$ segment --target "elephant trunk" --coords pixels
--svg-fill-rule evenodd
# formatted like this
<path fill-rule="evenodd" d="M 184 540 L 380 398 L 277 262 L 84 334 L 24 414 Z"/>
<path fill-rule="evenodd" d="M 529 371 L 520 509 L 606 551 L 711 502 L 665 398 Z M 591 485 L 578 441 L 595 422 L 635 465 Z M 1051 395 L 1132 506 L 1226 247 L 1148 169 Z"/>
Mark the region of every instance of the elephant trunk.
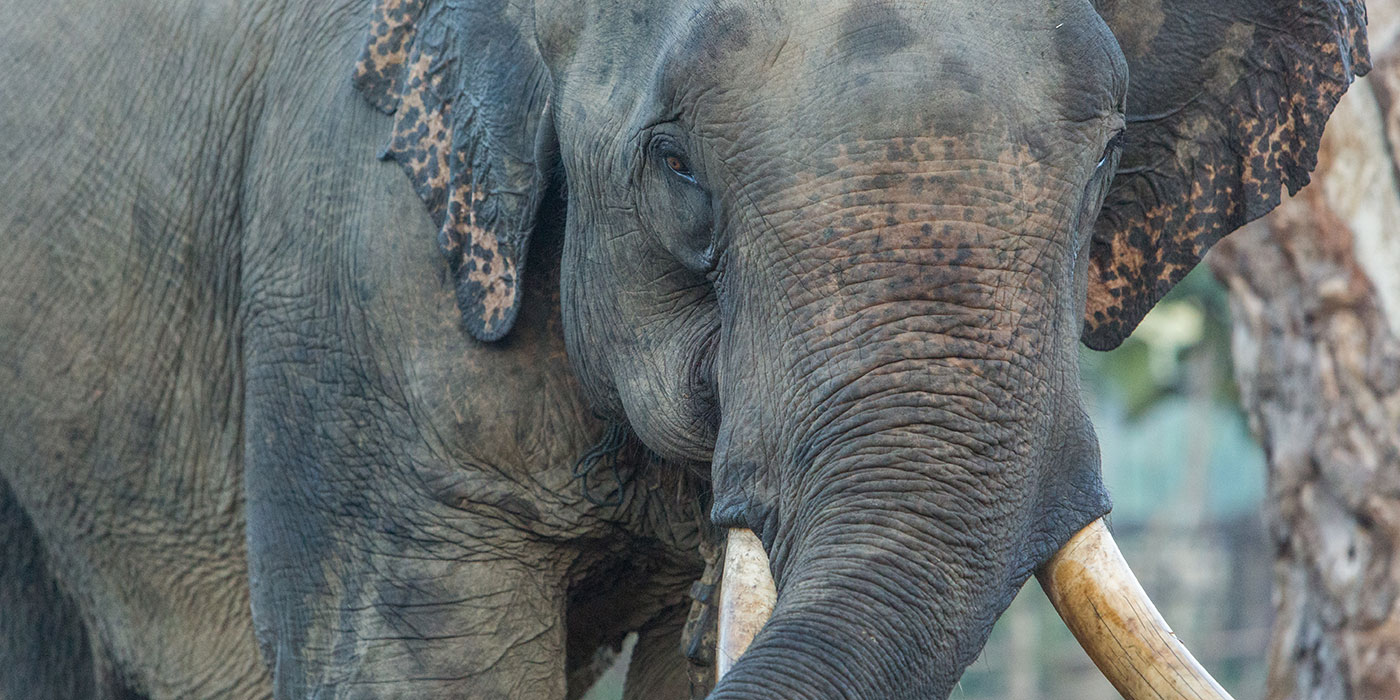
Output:
<path fill-rule="evenodd" d="M 871 207 L 855 205 L 833 214 L 791 217 L 805 232 L 769 235 L 768 240 L 801 241 L 779 249 L 753 248 L 731 258 L 722 281 L 743 280 L 720 291 L 720 303 L 733 306 L 721 331 L 715 366 L 722 417 L 712 466 L 717 524 L 752 528 L 765 545 L 777 586 L 773 616 L 715 690 L 715 698 L 778 697 L 943 699 L 983 646 L 992 625 L 1036 566 L 1075 530 L 1104 512 L 1092 431 L 1075 403 L 1074 340 L 1062 341 L 1072 299 L 1052 284 L 1059 271 L 1018 237 L 985 224 L 942 221 L 922 202 L 886 204 L 895 196 L 874 192 Z"/>
<path fill-rule="evenodd" d="M 789 513 L 786 525 L 777 522 L 764 532 L 773 550 L 782 549 L 777 587 L 767 580 L 768 561 L 753 534 L 734 534 L 721 596 L 722 608 L 730 617 L 722 622 L 721 665 L 737 656 L 744 636 L 760 625 L 742 615 L 762 615 L 768 599 L 776 603 L 771 617 L 715 690 L 714 698 L 943 698 L 980 650 L 993 623 L 1024 579 L 1015 555 L 1026 527 L 1004 527 L 1008 509 L 988 502 L 962 502 L 969 492 L 952 489 L 925 475 L 913 476 L 898 470 L 899 461 L 866 465 L 864 475 L 847 466 L 837 472 L 855 474 L 850 480 L 833 479 L 815 488 L 835 496 L 809 512 Z M 957 468 L 949 468 L 949 480 L 970 478 Z M 820 502 L 825 496 L 809 494 L 804 503 Z"/>
<path fill-rule="evenodd" d="M 939 204 L 902 197 L 896 189 L 873 188 L 846 208 L 827 212 L 822 201 L 766 223 L 796 227 L 761 239 L 786 242 L 781 248 L 756 245 L 729 258 L 718 299 L 730 307 L 717 351 L 716 373 L 722 417 L 713 463 L 716 523 L 754 530 L 764 545 L 777 586 L 772 616 L 713 691 L 715 700 L 769 697 L 940 700 L 948 694 L 1024 581 L 1079 530 L 1106 512 L 1094 436 L 1079 402 L 1076 357 L 1082 268 L 1051 214 L 1018 218 L 964 208 L 961 221 L 947 219 Z M 1066 558 L 1057 580 L 1074 567 Z M 1144 645 L 1144 657 L 1163 647 Z"/>
<path fill-rule="evenodd" d="M 1126 699 L 1133 700 L 1188 698 L 1231 700 L 1229 695 L 1192 656 L 1166 624 L 1129 569 L 1101 518 L 1077 534 L 1036 574 L 1048 597 L 1095 664 Z M 721 598 L 716 677 L 723 678 L 766 622 L 777 599 L 760 541 L 748 530 L 730 530 Z"/>

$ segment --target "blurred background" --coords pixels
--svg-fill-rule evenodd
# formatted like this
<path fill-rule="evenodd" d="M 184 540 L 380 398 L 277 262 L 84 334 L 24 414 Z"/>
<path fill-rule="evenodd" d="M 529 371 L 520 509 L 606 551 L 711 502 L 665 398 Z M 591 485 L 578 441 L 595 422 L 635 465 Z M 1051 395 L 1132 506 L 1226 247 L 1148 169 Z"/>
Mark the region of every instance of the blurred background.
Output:
<path fill-rule="evenodd" d="M 1238 401 L 1231 363 L 1227 292 L 1202 264 L 1160 303 L 1121 347 L 1105 354 L 1083 349 L 1081 363 L 1086 401 L 1099 436 L 1105 480 L 1115 503 L 1109 522 L 1126 558 L 1175 631 L 1219 681 L 1239 697 L 1263 697 L 1266 677 L 1266 656 L 1271 618 L 1270 592 L 1272 557 L 1267 548 L 1261 505 L 1264 492 L 1264 455 L 1250 434 Z M 1119 697 L 1076 643 L 1032 579 L 999 622 L 979 659 L 969 668 L 951 697 L 955 700 L 1019 698 L 1053 700 L 1114 700 Z M 616 667 L 586 696 L 586 700 L 619 699 L 630 639 Z"/>

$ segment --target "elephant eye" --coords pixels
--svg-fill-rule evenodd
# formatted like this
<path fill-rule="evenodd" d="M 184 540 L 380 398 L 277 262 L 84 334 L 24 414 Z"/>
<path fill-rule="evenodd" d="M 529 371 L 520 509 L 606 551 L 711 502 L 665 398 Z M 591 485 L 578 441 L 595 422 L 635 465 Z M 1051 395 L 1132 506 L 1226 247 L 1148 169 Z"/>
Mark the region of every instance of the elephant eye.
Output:
<path fill-rule="evenodd" d="M 681 156 L 676 154 L 667 154 L 663 156 L 663 162 L 670 171 L 684 180 L 692 184 L 696 184 L 696 180 L 694 175 L 685 159 Z"/>
<path fill-rule="evenodd" d="M 1120 129 L 1110 139 L 1106 145 L 1102 156 L 1095 168 L 1101 168 L 1106 164 L 1116 151 L 1122 148 L 1124 141 L 1124 131 Z"/>

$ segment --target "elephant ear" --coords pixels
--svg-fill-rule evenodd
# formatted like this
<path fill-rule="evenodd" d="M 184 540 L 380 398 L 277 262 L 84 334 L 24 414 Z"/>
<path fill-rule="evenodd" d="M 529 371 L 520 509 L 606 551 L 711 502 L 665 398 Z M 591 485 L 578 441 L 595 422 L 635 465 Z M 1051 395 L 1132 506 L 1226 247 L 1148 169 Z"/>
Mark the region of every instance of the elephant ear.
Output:
<path fill-rule="evenodd" d="M 1324 124 L 1354 76 L 1369 71 L 1364 6 L 1360 0 L 1096 0 L 1096 7 L 1117 38 L 1130 67 L 1124 151 L 1094 230 L 1083 341 L 1091 348 L 1107 351 L 1121 343 L 1148 311 L 1221 237 L 1278 206 L 1285 186 L 1291 195 L 1309 182 Z"/>
<path fill-rule="evenodd" d="M 510 330 L 522 300 L 523 266 L 546 178 L 537 149 L 548 123 L 545 115 L 550 85 L 549 73 L 536 47 L 530 10 L 504 0 L 376 0 L 368 39 L 354 74 L 355 85 L 371 105 L 394 116 L 390 138 L 380 157 L 400 163 L 438 228 L 438 243 L 455 277 L 455 293 L 465 327 L 482 341 L 498 340 Z"/>

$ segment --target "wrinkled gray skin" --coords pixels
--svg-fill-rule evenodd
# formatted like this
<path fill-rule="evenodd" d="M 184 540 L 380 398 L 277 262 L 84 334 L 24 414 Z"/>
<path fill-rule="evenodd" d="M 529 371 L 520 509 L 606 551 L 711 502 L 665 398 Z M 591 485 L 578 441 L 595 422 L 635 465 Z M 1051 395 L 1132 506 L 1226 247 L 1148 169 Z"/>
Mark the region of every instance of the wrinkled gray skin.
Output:
<path fill-rule="evenodd" d="M 776 615 L 713 697 L 944 698 L 1022 581 L 1074 532 L 1107 510 L 1092 430 L 1080 405 L 1077 363 L 1093 222 L 1116 164 L 1128 73 L 1118 42 L 1087 0 L 910 4 L 874 2 L 640 3 L 631 11 L 600 0 L 539 0 L 526 33 L 549 68 L 552 124 L 539 159 L 553 166 L 529 254 L 522 312 L 506 340 L 483 344 L 465 333 L 432 222 L 398 166 L 378 160 L 389 119 L 364 103 L 347 78 L 364 40 L 369 7 L 361 2 L 108 2 L 9 0 L 1 60 L 0 124 L 0 697 L 401 697 L 554 698 L 581 693 L 594 674 L 593 651 L 641 629 L 628 697 L 685 697 L 679 630 L 700 565 L 698 534 L 709 525 L 754 528 L 768 548 L 780 594 Z M 635 476 L 620 507 L 591 504 L 569 470 L 611 421 L 625 421 L 660 462 L 630 447 L 619 470 Z"/>

